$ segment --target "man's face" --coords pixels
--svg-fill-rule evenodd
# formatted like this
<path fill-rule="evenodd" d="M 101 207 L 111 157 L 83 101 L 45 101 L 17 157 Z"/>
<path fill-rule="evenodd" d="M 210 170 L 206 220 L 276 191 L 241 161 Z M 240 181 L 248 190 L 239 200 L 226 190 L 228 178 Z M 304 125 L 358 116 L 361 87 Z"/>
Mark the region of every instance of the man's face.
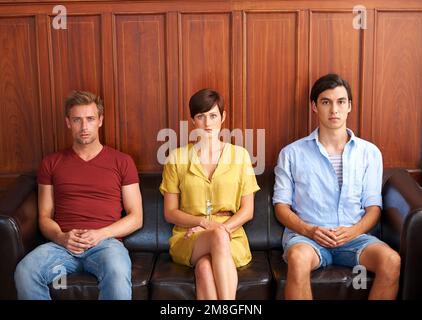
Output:
<path fill-rule="evenodd" d="M 316 105 L 312 102 L 312 108 L 315 113 L 317 113 L 319 120 L 319 125 L 328 129 L 337 129 L 341 128 L 346 127 L 346 122 L 348 115 L 351 110 L 351 103 L 348 98 L 346 88 L 342 86 L 339 86 L 335 88 L 323 91 L 319 96 Z"/>
<path fill-rule="evenodd" d="M 103 116 L 99 116 L 97 107 L 95 103 L 87 105 L 78 105 L 71 108 L 68 117 L 66 117 L 66 123 L 69 129 L 71 129 L 73 140 L 77 143 L 81 145 L 91 144 L 98 139 L 99 126 L 100 128 L 103 120 Z"/>

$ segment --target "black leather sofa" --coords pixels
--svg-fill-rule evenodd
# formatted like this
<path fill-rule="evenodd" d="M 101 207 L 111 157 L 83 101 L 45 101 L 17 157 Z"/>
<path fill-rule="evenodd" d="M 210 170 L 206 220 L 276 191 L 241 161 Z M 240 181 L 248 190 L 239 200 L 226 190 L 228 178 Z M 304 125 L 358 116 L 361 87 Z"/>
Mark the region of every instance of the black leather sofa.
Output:
<path fill-rule="evenodd" d="M 144 227 L 123 240 L 130 253 L 133 265 L 132 277 L 133 287 L 133 299 L 195 299 L 194 275 L 193 270 L 173 263 L 168 254 L 168 241 L 172 226 L 165 222 L 163 215 L 163 199 L 158 189 L 161 179 L 161 174 L 146 174 L 140 176 L 144 213 Z M 422 297 L 422 221 L 422 190 L 404 169 L 388 169 L 384 171 L 383 194 L 384 207 L 381 220 L 372 232 L 400 252 L 402 263 L 400 298 L 413 299 Z M 254 257 L 250 264 L 239 269 L 239 282 L 236 299 L 260 300 L 265 299 L 283 299 L 287 265 L 282 261 L 281 240 L 283 228 L 275 219 L 271 200 L 274 178 L 272 174 L 257 176 L 261 190 L 256 194 L 254 219 L 245 225 Z M 37 210 L 36 181 L 34 176 L 25 175 L 19 177 L 15 185 L 6 192 L 0 200 L 0 253 L 2 258 L 0 262 L 0 299 L 16 299 L 13 275 L 16 266 L 25 254 L 44 241 L 38 230 L 37 221 Z M 312 288 L 315 299 L 366 299 L 374 276 L 369 273 L 367 289 L 355 290 L 352 285 L 354 275 L 350 268 L 332 266 L 312 272 L 311 278 Z M 50 288 L 53 299 L 96 299 L 98 295 L 97 281 L 92 275 L 85 273 L 71 274 L 67 280 L 67 289 L 58 290 Z"/>

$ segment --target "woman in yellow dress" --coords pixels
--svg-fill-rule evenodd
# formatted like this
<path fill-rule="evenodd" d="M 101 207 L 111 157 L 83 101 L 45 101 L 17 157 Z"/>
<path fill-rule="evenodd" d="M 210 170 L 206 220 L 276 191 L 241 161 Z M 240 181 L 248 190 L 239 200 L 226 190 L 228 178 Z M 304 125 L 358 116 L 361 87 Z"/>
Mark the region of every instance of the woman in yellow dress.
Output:
<path fill-rule="evenodd" d="M 259 190 L 248 153 L 244 148 L 220 141 L 219 134 L 226 116 L 223 99 L 218 92 L 207 89 L 202 89 L 193 95 L 189 102 L 190 112 L 193 124 L 199 135 L 198 142 L 173 150 L 170 154 L 164 167 L 160 190 L 164 197 L 164 212 L 166 221 L 174 224 L 173 235 L 169 240 L 170 254 L 174 262 L 195 268 L 196 293 L 197 299 L 235 299 L 238 280 L 236 267 L 247 265 L 252 259 L 247 237 L 242 225 L 252 219 L 254 207 L 254 192 Z"/>

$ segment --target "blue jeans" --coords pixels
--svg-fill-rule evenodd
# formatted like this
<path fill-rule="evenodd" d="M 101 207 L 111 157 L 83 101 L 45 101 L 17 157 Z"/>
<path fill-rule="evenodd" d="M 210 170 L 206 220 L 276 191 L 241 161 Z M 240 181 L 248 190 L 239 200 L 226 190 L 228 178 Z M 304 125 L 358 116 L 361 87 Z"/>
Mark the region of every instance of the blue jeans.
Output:
<path fill-rule="evenodd" d="M 124 246 L 122 242 L 113 238 L 107 238 L 94 247 L 91 248 L 80 254 L 76 254 L 72 253 L 65 248 L 55 243 L 51 242 L 41 245 L 24 257 L 17 266 L 14 277 L 18 295 L 18 299 L 31 300 L 50 300 L 51 298 L 48 285 L 52 282 L 54 286 L 64 286 L 65 282 L 63 280 L 66 275 L 72 273 L 86 271 L 96 276 L 99 282 L 99 299 L 110 300 L 130 300 L 132 295 L 131 282 L 131 261 L 127 250 Z"/>
<path fill-rule="evenodd" d="M 333 248 L 327 248 L 322 246 L 315 241 L 311 239 L 292 232 L 284 234 L 282 242 L 284 251 L 283 258 L 288 264 L 287 253 L 290 247 L 296 244 L 301 243 L 308 244 L 314 249 L 318 256 L 320 262 L 318 267 L 325 267 L 332 264 L 350 267 L 353 267 L 360 264 L 359 259 L 362 252 L 369 244 L 379 243 L 386 244 L 374 236 L 367 234 L 362 234 L 341 246 Z"/>

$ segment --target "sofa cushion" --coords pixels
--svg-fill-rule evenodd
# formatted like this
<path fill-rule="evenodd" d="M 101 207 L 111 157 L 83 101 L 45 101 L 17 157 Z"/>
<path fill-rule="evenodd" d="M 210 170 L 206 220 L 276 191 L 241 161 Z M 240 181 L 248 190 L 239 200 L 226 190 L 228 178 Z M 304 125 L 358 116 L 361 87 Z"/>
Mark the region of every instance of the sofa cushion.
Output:
<path fill-rule="evenodd" d="M 150 297 L 154 300 L 163 300 L 167 299 L 174 300 L 190 300 L 195 299 L 194 273 L 192 268 L 174 263 L 172 261 L 168 253 L 162 253 L 158 256 L 150 283 Z"/>
<path fill-rule="evenodd" d="M 195 288 L 194 269 L 173 263 L 168 253 L 162 253 L 158 258 L 156 264 L 151 280 L 151 299 L 157 300 L 168 299 L 178 300 L 186 299 L 190 300 L 195 299 Z M 252 254 L 252 262 L 245 266 L 238 269 L 238 277 L 239 281 L 236 298 L 241 300 L 248 299 L 271 299 L 273 295 L 273 291 L 271 271 L 268 262 L 268 258 L 266 253 L 261 251 L 254 251 Z"/>
<path fill-rule="evenodd" d="M 238 268 L 238 273 L 239 281 L 237 290 L 236 299 L 243 300 L 268 300 L 273 298 L 274 294 L 274 285 L 269 263 L 267 253 L 262 251 L 252 251 L 252 260 L 248 265 Z"/>

